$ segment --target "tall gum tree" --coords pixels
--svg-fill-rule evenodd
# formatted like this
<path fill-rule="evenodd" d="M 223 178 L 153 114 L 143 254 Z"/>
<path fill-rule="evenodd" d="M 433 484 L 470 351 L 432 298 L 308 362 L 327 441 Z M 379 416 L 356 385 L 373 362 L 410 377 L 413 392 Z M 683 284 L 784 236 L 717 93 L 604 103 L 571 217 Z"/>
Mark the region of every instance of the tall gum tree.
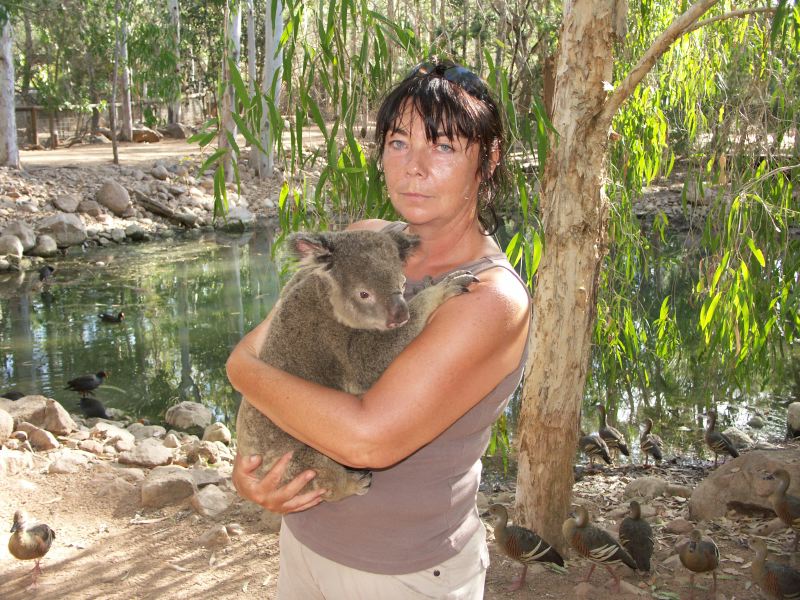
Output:
<path fill-rule="evenodd" d="M 12 25 L 8 14 L 3 10 L 0 14 L 0 81 L 0 166 L 8 166 L 19 169 L 20 167 L 16 128 L 14 84 L 14 62 L 12 48 Z"/>
<path fill-rule="evenodd" d="M 674 20 L 645 53 L 616 89 L 608 90 L 612 80 L 614 36 L 623 37 L 627 7 L 625 0 L 565 0 L 562 27 L 557 54 L 552 122 L 554 130 L 541 184 L 540 208 L 545 248 L 537 275 L 527 370 L 518 435 L 517 515 L 521 523 L 538 531 L 544 538 L 564 549 L 561 525 L 570 508 L 573 479 L 572 468 L 578 434 L 579 413 L 586 382 L 602 262 L 608 250 L 608 225 L 609 203 L 604 191 L 610 126 L 617 111 L 657 61 L 678 37 L 689 31 L 717 0 L 699 0 Z"/>

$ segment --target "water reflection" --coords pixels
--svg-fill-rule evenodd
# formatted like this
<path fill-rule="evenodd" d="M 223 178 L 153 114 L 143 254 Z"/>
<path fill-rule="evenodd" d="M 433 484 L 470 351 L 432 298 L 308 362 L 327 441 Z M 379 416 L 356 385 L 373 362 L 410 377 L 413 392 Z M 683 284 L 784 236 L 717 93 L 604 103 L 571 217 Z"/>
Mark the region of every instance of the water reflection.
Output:
<path fill-rule="evenodd" d="M 0 365 L 0 390 L 14 389 L 55 398 L 71 411 L 79 412 L 77 395 L 64 389 L 67 379 L 101 370 L 109 372 L 107 383 L 95 392 L 104 403 L 132 415 L 160 421 L 167 407 L 183 399 L 201 402 L 212 408 L 221 421 L 232 423 L 239 399 L 225 377 L 224 364 L 231 347 L 271 309 L 279 292 L 278 272 L 271 259 L 272 232 L 260 229 L 243 237 L 211 234 L 143 246 L 120 246 L 110 251 L 101 249 L 52 262 L 57 270 L 49 290 L 34 293 L 19 275 L 0 277 Z M 100 322 L 99 312 L 125 312 L 125 319 L 118 324 Z"/>

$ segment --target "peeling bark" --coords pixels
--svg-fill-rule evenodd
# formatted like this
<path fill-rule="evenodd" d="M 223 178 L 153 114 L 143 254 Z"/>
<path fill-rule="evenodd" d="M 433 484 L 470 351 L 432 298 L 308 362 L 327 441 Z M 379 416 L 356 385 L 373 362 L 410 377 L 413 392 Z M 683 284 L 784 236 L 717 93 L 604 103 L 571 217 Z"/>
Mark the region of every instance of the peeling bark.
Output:
<path fill-rule="evenodd" d="M 16 125 L 14 89 L 14 64 L 12 48 L 12 26 L 9 18 L 2 26 L 2 32 L 0 36 L 0 165 L 20 169 Z"/>

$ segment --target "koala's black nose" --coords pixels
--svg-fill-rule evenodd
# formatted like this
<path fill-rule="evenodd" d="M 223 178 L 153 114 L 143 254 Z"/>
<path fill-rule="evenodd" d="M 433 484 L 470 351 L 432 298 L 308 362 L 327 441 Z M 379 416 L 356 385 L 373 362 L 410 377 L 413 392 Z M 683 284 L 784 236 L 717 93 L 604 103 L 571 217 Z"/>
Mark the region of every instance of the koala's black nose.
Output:
<path fill-rule="evenodd" d="M 386 325 L 388 329 L 391 329 L 399 327 L 403 325 L 408 321 L 409 317 L 408 305 L 400 294 L 397 294 L 392 296 L 389 302 Z"/>

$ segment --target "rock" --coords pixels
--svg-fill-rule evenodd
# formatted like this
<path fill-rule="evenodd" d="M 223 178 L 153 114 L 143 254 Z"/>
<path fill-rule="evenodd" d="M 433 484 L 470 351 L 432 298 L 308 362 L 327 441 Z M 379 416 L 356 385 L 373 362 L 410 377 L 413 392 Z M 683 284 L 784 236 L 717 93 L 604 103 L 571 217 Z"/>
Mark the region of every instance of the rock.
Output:
<path fill-rule="evenodd" d="M 119 228 L 113 228 L 110 232 L 111 238 L 114 242 L 118 243 L 122 243 L 125 239 L 125 233 L 123 229 Z"/>
<path fill-rule="evenodd" d="M 23 246 L 21 241 L 14 235 L 8 235 L 4 234 L 0 236 L 0 255 L 9 255 L 14 257 L 21 258 L 23 254 Z"/>
<path fill-rule="evenodd" d="M 800 402 L 792 402 L 787 408 L 787 425 L 789 437 L 795 437 L 800 434 Z"/>
<path fill-rule="evenodd" d="M 33 456 L 30 452 L 26 452 L 0 447 L 0 475 L 5 474 L 14 475 L 33 468 Z"/>
<path fill-rule="evenodd" d="M 625 499 L 637 498 L 650 499 L 663 495 L 667 488 L 667 482 L 657 477 L 641 477 L 631 481 L 626 487 L 623 494 Z"/>
<path fill-rule="evenodd" d="M 172 448 L 176 448 L 180 447 L 181 443 L 177 436 L 173 433 L 169 433 L 164 436 L 163 444 L 165 447 Z"/>
<path fill-rule="evenodd" d="M 127 427 L 127 431 L 131 433 L 137 441 L 149 438 L 153 438 L 164 439 L 167 430 L 164 427 L 156 425 L 146 425 L 136 422 L 131 424 Z"/>
<path fill-rule="evenodd" d="M 755 429 L 762 429 L 765 425 L 764 419 L 757 415 L 753 415 L 748 421 L 748 426 Z"/>
<path fill-rule="evenodd" d="M 729 427 L 722 432 L 728 437 L 737 449 L 741 449 L 753 445 L 753 440 L 746 433 L 735 427 Z"/>
<path fill-rule="evenodd" d="M 178 123 L 170 123 L 164 127 L 159 129 L 159 131 L 170 137 L 177 139 L 183 139 L 187 138 L 187 129 L 185 126 Z"/>
<path fill-rule="evenodd" d="M 34 247 L 36 243 L 36 235 L 33 229 L 22 221 L 17 221 L 11 223 L 3 229 L 2 234 L 3 236 L 7 235 L 16 236 L 22 245 L 23 253 L 26 253 Z"/>
<path fill-rule="evenodd" d="M 89 462 L 88 456 L 82 452 L 64 449 L 52 456 L 52 460 L 48 469 L 48 473 L 75 473 L 86 467 Z"/>
<path fill-rule="evenodd" d="M 216 442 L 216 440 L 225 444 L 230 444 L 232 438 L 231 433 L 227 427 L 223 423 L 217 422 L 212 424 L 205 428 L 202 439 L 204 441 Z"/>
<path fill-rule="evenodd" d="M 139 143 L 145 142 L 150 143 L 157 143 L 163 138 L 162 134 L 152 129 L 145 127 L 137 127 L 132 129 L 132 142 Z"/>
<path fill-rule="evenodd" d="M 220 451 L 215 442 L 201 441 L 196 441 L 186 445 L 183 449 L 186 453 L 187 461 L 193 463 L 203 460 L 211 464 L 219 463 L 221 456 Z"/>
<path fill-rule="evenodd" d="M 133 450 L 136 443 L 136 439 L 132 433 L 116 425 L 102 421 L 97 421 L 90 430 L 91 437 L 99 439 L 103 441 L 105 445 L 111 445 L 116 449 L 121 452 Z"/>
<path fill-rule="evenodd" d="M 201 515 L 213 518 L 225 511 L 230 506 L 234 499 L 233 495 L 220 489 L 215 485 L 207 485 L 191 498 L 191 504 L 197 512 Z"/>
<path fill-rule="evenodd" d="M 145 439 L 132 450 L 122 452 L 117 460 L 122 464 L 131 464 L 151 468 L 170 464 L 174 459 L 173 451 L 162 445 L 160 441 L 155 439 Z"/>
<path fill-rule="evenodd" d="M 104 444 L 96 440 L 91 439 L 89 440 L 84 440 L 77 443 L 77 447 L 82 450 L 99 456 L 104 454 L 104 450 L 105 448 Z"/>
<path fill-rule="evenodd" d="M 666 489 L 664 493 L 665 496 L 679 497 L 687 499 L 691 497 L 692 489 L 687 486 L 672 484 L 668 484 Z"/>
<path fill-rule="evenodd" d="M 198 489 L 202 488 L 209 485 L 220 485 L 225 479 L 218 469 L 213 468 L 199 467 L 196 466 L 188 470 L 192 477 Z"/>
<path fill-rule="evenodd" d="M 81 199 L 73 194 L 65 194 L 55 197 L 52 201 L 54 207 L 63 212 L 69 213 L 73 213 L 76 211 Z"/>
<path fill-rule="evenodd" d="M 0 445 L 2 445 L 11 435 L 14 430 L 14 419 L 7 411 L 0 409 Z"/>
<path fill-rule="evenodd" d="M 22 422 L 17 424 L 17 429 L 25 432 L 28 436 L 28 440 L 34 449 L 43 451 L 52 450 L 60 447 L 60 443 L 56 439 L 50 432 L 27 422 Z"/>
<path fill-rule="evenodd" d="M 168 179 L 169 173 L 167 169 L 162 165 L 158 165 L 151 169 L 150 174 L 155 178 L 159 180 L 164 181 Z"/>
<path fill-rule="evenodd" d="M 21 422 L 27 422 L 37 426 L 43 426 L 45 417 L 47 397 L 35 395 L 29 395 L 14 401 L 0 398 L 0 408 L 10 414 L 14 420 L 16 427 Z"/>
<path fill-rule="evenodd" d="M 78 428 L 76 423 L 60 403 L 52 399 L 47 399 L 46 403 L 43 428 L 52 433 L 58 435 L 67 435 Z"/>
<path fill-rule="evenodd" d="M 141 492 L 141 506 L 159 508 L 180 502 L 194 495 L 197 490 L 192 478 L 187 469 L 177 466 L 155 467 L 142 483 Z"/>
<path fill-rule="evenodd" d="M 691 522 L 681 517 L 669 522 L 664 526 L 664 531 L 675 534 L 687 534 L 696 526 Z"/>
<path fill-rule="evenodd" d="M 96 201 L 101 205 L 107 208 L 113 213 L 118 216 L 124 215 L 131 206 L 130 196 L 127 190 L 117 182 L 110 179 L 106 179 L 95 195 Z"/>
<path fill-rule="evenodd" d="M 774 480 L 764 480 L 764 474 L 782 467 L 789 472 L 791 479 L 790 494 L 800 495 L 800 464 L 797 460 L 797 451 L 793 449 L 772 451 L 764 450 L 754 450 L 722 465 L 715 470 L 696 486 L 689 501 L 689 514 L 692 521 L 707 520 L 725 515 L 728 510 L 770 512 L 772 508 L 768 495 L 774 488 Z"/>
<path fill-rule="evenodd" d="M 110 498 L 117 500 L 128 497 L 135 493 L 137 486 L 121 478 L 112 477 L 111 479 L 98 478 L 94 481 L 92 487 L 97 495 L 105 499 Z"/>
<path fill-rule="evenodd" d="M 230 538 L 224 525 L 217 525 L 206 532 L 198 538 L 198 542 L 201 546 L 211 548 L 223 547 L 230 543 Z"/>
<path fill-rule="evenodd" d="M 47 218 L 40 222 L 38 228 L 38 233 L 50 235 L 56 242 L 60 248 L 82 244 L 87 238 L 86 230 L 80 218 L 74 214 L 61 213 Z"/>
<path fill-rule="evenodd" d="M 149 234 L 144 230 L 140 224 L 134 223 L 125 228 L 125 233 L 126 237 L 132 241 L 137 242 L 141 242 L 148 241 L 150 238 Z"/>
<path fill-rule="evenodd" d="M 37 236 L 37 240 L 36 244 L 30 253 L 32 256 L 45 257 L 51 257 L 57 255 L 58 247 L 55 239 L 48 235 L 43 234 Z"/>
<path fill-rule="evenodd" d="M 226 216 L 226 222 L 225 229 L 237 231 L 252 225 L 255 223 L 255 216 L 244 206 L 238 206 L 231 209 Z"/>
<path fill-rule="evenodd" d="M 103 214 L 102 206 L 95 200 L 82 200 L 77 209 L 77 212 L 88 215 L 94 217 L 98 217 Z"/>
<path fill-rule="evenodd" d="M 201 404 L 188 401 L 184 401 L 167 409 L 165 416 L 165 422 L 170 425 L 179 429 L 187 430 L 196 427 L 203 429 L 212 423 L 213 417 L 212 412 L 208 408 Z"/>

